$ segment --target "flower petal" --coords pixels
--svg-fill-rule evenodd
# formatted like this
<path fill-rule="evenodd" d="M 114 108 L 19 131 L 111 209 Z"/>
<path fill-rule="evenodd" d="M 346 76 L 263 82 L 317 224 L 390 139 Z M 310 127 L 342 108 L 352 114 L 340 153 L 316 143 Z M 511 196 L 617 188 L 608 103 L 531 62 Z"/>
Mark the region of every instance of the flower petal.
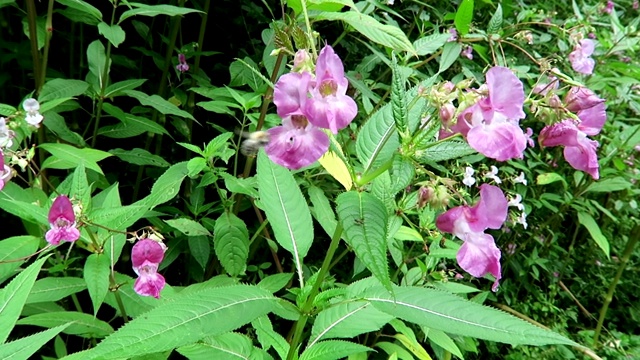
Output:
<path fill-rule="evenodd" d="M 500 263 L 501 253 L 497 247 L 492 236 L 484 233 L 470 233 L 456 255 L 459 266 L 474 277 L 482 277 L 488 274 L 492 274 L 496 279 L 492 287 L 492 291 L 496 291 L 501 277 L 501 267 Z"/>
<path fill-rule="evenodd" d="M 283 120 L 283 125 L 269 129 L 270 140 L 269 144 L 265 147 L 265 151 L 271 160 L 280 165 L 290 169 L 298 169 L 312 164 L 320 158 L 329 148 L 329 138 L 324 132 L 310 124 L 304 128 L 294 128 L 289 117 Z"/>
<path fill-rule="evenodd" d="M 578 137 L 581 132 L 573 121 L 567 119 L 555 124 L 547 126 L 541 130 L 539 137 L 539 141 L 542 146 L 549 147 L 562 145 L 567 146 L 578 146 Z"/>
<path fill-rule="evenodd" d="M 318 127 L 329 129 L 335 134 L 341 129 L 345 128 L 353 120 L 357 114 L 357 106 L 354 100 L 350 96 L 340 94 L 323 96 L 316 90 L 312 90 L 313 97 L 307 100 L 304 109 L 305 113 L 312 124 Z"/>
<path fill-rule="evenodd" d="M 527 139 L 522 129 L 516 124 L 509 122 L 494 122 L 490 124 L 475 126 L 467 133 L 467 139 L 470 146 L 487 157 L 500 161 L 504 161 L 516 158 L 523 159 L 523 154 L 527 144 Z"/>
<path fill-rule="evenodd" d="M 471 208 L 471 213 L 478 220 L 469 224 L 471 230 L 478 232 L 483 231 L 488 228 L 495 229 L 500 229 L 505 221 L 506 221 L 508 213 L 508 202 L 502 190 L 496 186 L 488 184 L 484 184 L 480 186 L 480 199 L 476 205 Z"/>
<path fill-rule="evenodd" d="M 159 242 L 153 240 L 147 239 L 143 239 L 136 242 L 132 249 L 132 253 L 131 255 L 133 268 L 137 268 L 143 266 L 146 261 L 151 263 L 158 264 L 163 260 L 165 250 Z"/>
<path fill-rule="evenodd" d="M 594 106 L 584 110 L 578 111 L 577 114 L 581 121 L 578 127 L 581 131 L 588 135 L 597 135 L 602 129 L 607 118 L 606 111 L 606 105 L 602 102 Z"/>
<path fill-rule="evenodd" d="M 279 116 L 283 118 L 292 115 L 302 115 L 302 109 L 307 99 L 307 95 L 309 88 L 309 83 L 311 79 L 311 74 L 305 72 L 303 73 L 289 73 L 281 76 L 277 83 L 275 84 L 273 101 L 277 107 L 277 112 Z"/>
<path fill-rule="evenodd" d="M 134 285 L 134 289 L 137 294 L 144 296 L 152 296 L 156 298 L 159 298 L 160 291 L 165 287 L 166 281 L 162 275 L 154 272 L 155 273 L 147 273 L 142 275 L 137 278 Z"/>
<path fill-rule="evenodd" d="M 489 97 L 493 110 L 502 113 L 508 118 L 513 120 L 522 119 L 526 116 L 523 110 L 524 100 L 525 96 L 522 82 L 518 78 L 509 68 L 497 66 L 490 69 L 486 75 L 486 81 L 489 91 Z"/>
<path fill-rule="evenodd" d="M 590 140 L 585 135 L 580 137 L 578 146 L 566 146 L 564 150 L 564 158 L 572 167 L 578 170 L 586 172 L 592 176 L 595 181 L 599 178 L 599 165 L 596 151 L 599 145 L 598 141 Z"/>
<path fill-rule="evenodd" d="M 75 223 L 75 215 L 73 211 L 72 203 L 66 195 L 59 195 L 54 201 L 49 211 L 48 216 L 48 220 L 50 224 L 54 224 L 59 218 L 63 218 L 70 223 Z"/>

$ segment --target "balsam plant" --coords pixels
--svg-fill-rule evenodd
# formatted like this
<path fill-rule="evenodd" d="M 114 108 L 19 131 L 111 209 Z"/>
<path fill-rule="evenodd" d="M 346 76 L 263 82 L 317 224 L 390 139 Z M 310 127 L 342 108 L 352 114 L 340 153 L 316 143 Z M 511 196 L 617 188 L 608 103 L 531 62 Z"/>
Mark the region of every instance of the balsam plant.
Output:
<path fill-rule="evenodd" d="M 25 13 L 14 0 L 0 3 L 5 12 L 24 17 L 24 32 L 14 36 L 22 56 L 30 55 L 30 76 L 0 103 L 0 283 L 0 358 L 23 359 L 33 356 L 78 359 L 169 358 L 174 352 L 190 359 L 389 359 L 512 358 L 621 357 L 634 353 L 637 336 L 616 317 L 640 317 L 636 304 L 627 311 L 613 297 L 632 303 L 635 295 L 619 290 L 634 278 L 624 279 L 640 233 L 635 202 L 640 131 L 637 121 L 640 76 L 630 55 L 638 49 L 637 2 L 596 4 L 538 4 L 539 8 L 506 2 L 453 1 L 435 5 L 406 1 L 297 0 L 244 4 L 251 32 L 259 31 L 261 41 L 252 41 L 227 65 L 230 79 L 222 84 L 204 64 L 221 55 L 209 45 L 211 16 L 225 7 L 209 0 L 152 4 L 112 1 L 51 0 L 41 10 L 33 0 L 25 0 Z M 67 74 L 50 61 L 67 45 L 72 63 Z M 242 141 L 255 141 L 257 135 L 265 143 L 255 157 L 241 155 Z M 613 274 L 584 272 L 588 263 L 607 263 Z M 558 304 L 578 307 L 586 319 Z M 62 31 L 70 32 L 65 46 Z"/>

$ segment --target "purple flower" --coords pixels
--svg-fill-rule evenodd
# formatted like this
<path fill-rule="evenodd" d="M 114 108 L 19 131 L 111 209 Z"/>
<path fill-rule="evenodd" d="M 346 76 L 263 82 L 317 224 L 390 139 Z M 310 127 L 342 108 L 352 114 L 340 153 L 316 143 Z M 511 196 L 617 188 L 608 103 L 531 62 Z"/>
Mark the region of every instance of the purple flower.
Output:
<path fill-rule="evenodd" d="M 473 60 L 473 48 L 470 46 L 468 46 L 461 51 L 461 56 L 463 56 L 469 59 L 469 60 Z"/>
<path fill-rule="evenodd" d="M 51 229 L 45 234 L 46 241 L 52 245 L 58 245 L 62 241 L 74 242 L 78 239 L 80 235 L 79 231 L 76 227 L 76 221 L 75 216 L 71 202 L 67 196 L 63 195 L 59 195 L 54 201 L 49 211 L 48 218 Z"/>
<path fill-rule="evenodd" d="M 182 73 L 183 73 L 189 70 L 189 66 L 186 61 L 186 58 L 184 54 L 179 54 L 178 57 L 179 64 L 176 67 L 176 69 Z"/>
<path fill-rule="evenodd" d="M 558 123 L 546 127 L 540 132 L 539 139 L 541 145 L 547 147 L 559 146 L 560 145 L 564 146 L 564 159 L 574 168 L 588 173 L 595 179 L 599 179 L 599 166 L 596 151 L 599 145 L 597 141 L 588 139 L 586 133 L 580 130 L 574 121 L 569 119 L 566 119 Z"/>
<path fill-rule="evenodd" d="M 458 34 L 456 29 L 454 28 L 450 28 L 448 31 L 451 35 L 447 42 L 452 42 L 457 40 L 458 38 Z"/>
<path fill-rule="evenodd" d="M 606 5 L 604 9 L 602 11 L 603 13 L 610 14 L 613 12 L 614 6 L 615 5 L 613 1 L 609 0 L 608 0 Z"/>
<path fill-rule="evenodd" d="M 304 105 L 304 112 L 310 122 L 315 126 L 331 130 L 335 134 L 341 129 L 345 127 L 354 119 L 357 114 L 357 106 L 354 100 L 350 97 L 346 95 L 348 85 L 348 81 L 344 74 L 344 68 L 341 60 L 335 53 L 331 46 L 327 45 L 320 52 L 316 65 L 316 77 L 309 82 L 309 89 L 311 97 Z"/>
<path fill-rule="evenodd" d="M 580 43 L 575 46 L 573 51 L 569 55 L 569 60 L 571 64 L 573 69 L 577 72 L 588 75 L 592 74 L 595 65 L 595 61 L 590 57 L 594 52 L 595 44 L 593 40 L 589 39 L 582 39 Z"/>
<path fill-rule="evenodd" d="M 296 170 L 306 166 L 310 165 L 319 159 L 329 149 L 329 138 L 322 130 L 312 125 L 304 115 L 293 115 L 283 118 L 282 125 L 274 127 L 268 130 L 270 137 L 270 143 L 265 147 L 265 151 L 271 160 L 278 164 L 287 168 Z"/>
<path fill-rule="evenodd" d="M 43 116 L 39 113 L 40 105 L 36 99 L 30 98 L 23 101 L 23 109 L 27 112 L 25 119 L 31 126 L 39 127 L 39 124 L 43 121 Z"/>
<path fill-rule="evenodd" d="M 501 277 L 501 270 L 500 261 L 501 253 L 491 235 L 484 233 L 487 228 L 499 229 L 507 219 L 508 203 L 501 189 L 493 185 L 483 184 L 480 188 L 480 200 L 472 207 L 465 205 L 450 209 L 437 218 L 436 225 L 439 230 L 452 234 L 464 241 L 456 256 L 459 266 L 474 277 L 482 277 L 487 274 L 491 274 L 496 278 L 491 290 L 496 291 Z"/>
<path fill-rule="evenodd" d="M 502 161 L 523 157 L 523 153 L 527 145 L 528 139 L 519 125 L 519 120 L 526 116 L 523 110 L 524 98 L 524 92 L 522 83 L 513 73 L 510 69 L 503 67 L 493 67 L 486 73 L 486 87 L 488 91 L 488 95 L 482 98 L 475 104 L 464 110 L 458 117 L 457 123 L 451 127 L 452 133 L 458 132 L 465 136 L 470 146 L 487 157 Z"/>
<path fill-rule="evenodd" d="M 10 179 L 12 175 L 12 171 L 10 167 L 6 165 L 4 159 L 4 155 L 1 149 L 0 150 L 0 190 L 2 190 L 4 186 Z"/>
<path fill-rule="evenodd" d="M 131 254 L 133 269 L 138 276 L 135 282 L 134 287 L 135 292 L 143 296 L 152 296 L 158 299 L 160 292 L 164 287 L 166 282 L 163 276 L 157 272 L 159 265 L 163 259 L 166 248 L 163 243 L 148 239 L 141 239 L 133 246 Z"/>

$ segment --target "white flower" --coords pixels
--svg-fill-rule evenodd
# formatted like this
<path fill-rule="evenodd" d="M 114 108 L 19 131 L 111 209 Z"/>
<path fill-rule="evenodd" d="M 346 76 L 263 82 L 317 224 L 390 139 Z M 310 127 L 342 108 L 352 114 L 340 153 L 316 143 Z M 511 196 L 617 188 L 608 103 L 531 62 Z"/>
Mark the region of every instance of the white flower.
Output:
<path fill-rule="evenodd" d="M 521 172 L 519 176 L 513 179 L 513 181 L 515 184 L 520 183 L 525 185 L 526 187 L 527 183 L 527 180 L 526 180 L 524 172 Z"/>
<path fill-rule="evenodd" d="M 526 215 L 524 211 L 523 211 L 520 216 L 516 219 L 516 223 L 522 224 L 521 225 L 525 228 L 523 229 L 527 229 L 528 225 L 527 221 L 526 220 Z"/>
<path fill-rule="evenodd" d="M 36 99 L 30 98 L 23 101 L 23 107 L 27 114 L 25 119 L 29 124 L 39 128 L 39 124 L 43 121 L 43 116 L 39 113 L 40 105 Z"/>
<path fill-rule="evenodd" d="M 14 135 L 13 131 L 9 130 L 6 124 L 6 121 L 4 117 L 0 117 L 0 149 L 3 148 L 7 148 L 11 147 L 13 143 L 11 139 L 15 136 Z"/>
<path fill-rule="evenodd" d="M 498 172 L 499 171 L 497 167 L 492 165 L 491 167 L 491 171 L 485 174 L 485 177 L 488 178 L 492 179 L 497 184 L 501 184 L 501 179 L 497 176 Z"/>
<path fill-rule="evenodd" d="M 467 186 L 470 187 L 475 184 L 476 180 L 473 176 L 473 175 L 475 171 L 474 169 L 470 167 L 466 167 L 465 169 L 464 178 L 462 182 Z"/>
<path fill-rule="evenodd" d="M 508 202 L 508 206 L 512 206 L 517 208 L 518 210 L 522 211 L 524 210 L 524 206 L 522 203 L 522 197 L 520 194 L 516 194 L 515 197 Z"/>

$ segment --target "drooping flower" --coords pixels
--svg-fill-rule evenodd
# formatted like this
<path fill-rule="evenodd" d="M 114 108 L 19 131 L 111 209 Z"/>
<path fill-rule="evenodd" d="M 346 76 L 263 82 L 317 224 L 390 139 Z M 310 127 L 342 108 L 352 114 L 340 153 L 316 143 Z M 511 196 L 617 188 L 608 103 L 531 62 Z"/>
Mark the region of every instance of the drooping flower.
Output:
<path fill-rule="evenodd" d="M 186 61 L 186 58 L 184 54 L 180 53 L 179 55 L 178 53 L 178 59 L 179 63 L 180 64 L 176 65 L 176 69 L 182 73 L 186 72 L 189 70 L 189 66 Z"/>
<path fill-rule="evenodd" d="M 27 112 L 25 119 L 29 124 L 39 128 L 39 124 L 43 121 L 43 116 L 39 113 L 40 105 L 37 100 L 33 98 L 28 98 L 23 103 L 23 109 Z"/>
<path fill-rule="evenodd" d="M 138 276 L 135 282 L 134 287 L 135 292 L 143 296 L 152 296 L 158 299 L 161 290 L 163 289 L 166 283 L 164 277 L 157 272 L 160 263 L 162 262 L 166 248 L 163 243 L 149 239 L 143 239 L 136 242 L 132 249 L 132 253 L 131 257 L 132 261 L 133 269 Z"/>
<path fill-rule="evenodd" d="M 462 205 L 448 210 L 437 218 L 436 225 L 439 230 L 452 234 L 464 241 L 456 256 L 459 266 L 474 277 L 482 277 L 487 274 L 491 274 L 496 278 L 491 290 L 496 291 L 501 277 L 501 269 L 500 262 L 501 252 L 497 247 L 492 236 L 483 232 L 487 229 L 500 229 L 507 218 L 508 203 L 501 189 L 493 185 L 483 184 L 480 188 L 480 200 L 473 206 Z"/>
<path fill-rule="evenodd" d="M 12 140 L 15 135 L 13 131 L 8 128 L 6 124 L 6 120 L 4 117 L 0 117 L 0 149 L 4 148 L 8 148 L 12 146 L 13 144 Z"/>
<path fill-rule="evenodd" d="M 500 161 L 504 161 L 515 158 L 521 158 L 529 140 L 519 125 L 519 120 L 525 117 L 523 109 L 525 95 L 522 83 L 509 68 L 501 67 L 493 67 L 486 73 L 486 89 L 487 95 L 482 97 L 479 101 L 466 109 L 458 117 L 457 123 L 451 127 L 451 134 L 458 132 L 465 136 L 470 146 L 487 157 Z"/>
<path fill-rule="evenodd" d="M 329 149 L 329 138 L 323 131 L 311 124 L 305 116 L 301 115 L 293 115 L 283 118 L 282 125 L 274 127 L 268 130 L 270 137 L 270 143 L 265 147 L 265 151 L 271 160 L 276 163 L 287 168 L 296 170 L 306 166 L 310 165 L 319 159 Z"/>
<path fill-rule="evenodd" d="M 589 39 L 583 39 L 575 46 L 573 51 L 569 55 L 569 60 L 573 68 L 576 72 L 588 75 L 592 74 L 595 65 L 595 61 L 590 57 L 593 53 L 595 48 L 595 44 L 593 40 Z"/>
<path fill-rule="evenodd" d="M 54 201 L 49 211 L 48 218 L 50 228 L 45 235 L 46 241 L 52 245 L 58 245 L 62 241 L 74 242 L 79 238 L 80 234 L 76 226 L 76 218 L 74 213 L 72 204 L 68 197 L 64 195 L 59 195 Z"/>
<path fill-rule="evenodd" d="M 9 166 L 5 164 L 4 157 L 4 155 L 1 148 L 0 150 L 0 191 L 2 190 L 5 185 L 10 179 L 12 175 L 12 171 L 10 167 Z"/>
<path fill-rule="evenodd" d="M 354 100 L 346 94 L 348 84 L 348 80 L 344 75 L 344 68 L 341 60 L 330 45 L 326 45 L 320 52 L 316 64 L 316 77 L 309 82 L 309 89 L 311 97 L 304 103 L 304 112 L 310 122 L 315 126 L 331 130 L 335 134 L 341 129 L 345 127 L 354 119 L 357 114 L 357 106 Z"/>

